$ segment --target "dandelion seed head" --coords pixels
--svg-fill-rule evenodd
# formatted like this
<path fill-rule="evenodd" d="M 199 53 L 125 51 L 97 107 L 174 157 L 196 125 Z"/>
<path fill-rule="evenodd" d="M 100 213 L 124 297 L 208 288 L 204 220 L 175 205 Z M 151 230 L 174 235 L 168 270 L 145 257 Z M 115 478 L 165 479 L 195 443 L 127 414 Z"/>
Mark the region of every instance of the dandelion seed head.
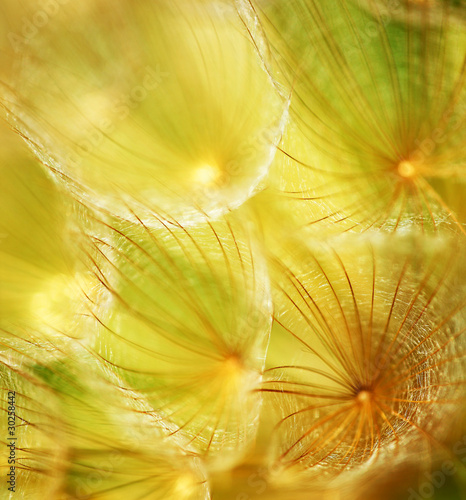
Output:
<path fill-rule="evenodd" d="M 102 278 L 102 285 L 113 298 L 113 310 L 98 312 L 101 323 L 95 350 L 121 378 L 123 386 L 139 391 L 164 418 L 180 429 L 173 432 L 188 435 L 192 449 L 203 455 L 212 467 L 228 468 L 242 453 L 255 434 L 262 396 L 256 389 L 260 383 L 271 324 L 270 290 L 265 272 L 265 261 L 260 254 L 254 254 L 245 242 L 250 240 L 253 246 L 253 236 L 234 216 L 227 220 L 211 221 L 188 228 L 174 219 L 165 221 L 158 215 L 159 228 L 151 229 L 144 225 L 118 221 L 113 228 L 101 223 L 100 231 L 109 233 L 109 239 L 98 238 L 92 246 L 102 267 L 95 270 Z"/>
<path fill-rule="evenodd" d="M 363 1 L 332 4 L 309 0 L 295 0 L 287 2 L 245 2 L 254 6 L 249 27 L 258 42 L 265 32 L 270 44 L 262 53 L 275 77 L 292 89 L 293 97 L 290 108 L 290 124 L 299 130 L 290 133 L 291 139 L 285 134 L 277 155 L 271 178 L 277 191 L 276 202 L 290 222 L 299 228 L 310 227 L 330 233 L 371 229 L 397 230 L 407 225 L 435 232 L 449 223 L 453 230 L 463 232 L 461 209 L 457 209 L 456 199 L 461 193 L 453 187 L 451 179 L 464 177 L 464 95 L 464 51 L 456 49 L 464 46 L 464 27 L 460 25 L 456 2 L 411 2 Z M 438 189 L 438 178 L 448 179 L 449 191 Z M 300 133 L 308 140 L 299 140 Z"/>
<path fill-rule="evenodd" d="M 203 214 L 218 215 L 237 207 L 262 188 L 260 183 L 267 173 L 285 123 L 283 118 L 287 104 L 278 93 L 263 69 L 239 19 L 235 15 L 233 6 L 217 9 L 209 2 L 188 2 L 178 0 L 132 4 L 121 0 L 108 9 L 107 0 L 98 0 L 89 13 L 77 13 L 72 5 L 60 6 L 65 18 L 75 19 L 81 30 L 69 31 L 67 22 L 58 17 L 54 19 L 54 28 L 37 34 L 37 43 L 24 48 L 28 54 L 15 77 L 10 75 L 11 87 L 15 89 L 5 103 L 21 134 L 41 161 L 64 187 L 87 204 L 108 209 L 127 218 L 136 207 L 139 217 L 149 224 L 151 210 L 160 207 L 185 221 L 199 222 Z M 102 11 L 112 20 L 103 23 Z"/>
<path fill-rule="evenodd" d="M 333 241 L 327 249 L 311 250 L 308 259 L 298 249 L 286 256 L 287 268 L 274 261 L 281 271 L 276 285 L 276 336 L 289 335 L 302 349 L 298 357 L 293 343 L 289 356 L 284 348 L 280 351 L 279 365 L 268 368 L 262 390 L 271 397 L 280 417 L 276 427 L 275 439 L 278 445 L 273 460 L 285 469 L 299 469 L 312 476 L 321 476 L 323 481 L 333 478 L 344 481 L 343 472 L 350 471 L 349 479 L 388 461 L 394 464 L 412 460 L 415 454 L 426 456 L 445 439 L 447 418 L 458 413 L 464 392 L 462 370 L 465 296 L 459 288 L 455 294 L 455 266 L 459 265 L 457 250 L 433 241 L 431 249 L 420 252 L 417 246 L 395 238 L 390 246 L 390 255 L 386 237 L 358 242 L 358 250 L 349 250 L 341 240 Z M 448 310 L 446 317 L 438 312 Z"/>

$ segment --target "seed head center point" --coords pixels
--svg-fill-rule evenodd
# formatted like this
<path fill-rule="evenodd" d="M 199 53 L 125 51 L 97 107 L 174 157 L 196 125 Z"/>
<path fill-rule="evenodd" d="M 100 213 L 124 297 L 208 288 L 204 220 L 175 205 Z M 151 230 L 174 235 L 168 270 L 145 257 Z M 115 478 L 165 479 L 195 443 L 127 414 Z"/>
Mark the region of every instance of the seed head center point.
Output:
<path fill-rule="evenodd" d="M 356 397 L 358 403 L 363 404 L 368 404 L 371 400 L 372 399 L 371 394 L 369 391 L 365 390 L 360 390 L 362 391 L 359 391 Z"/>
<path fill-rule="evenodd" d="M 404 178 L 409 179 L 413 178 L 416 174 L 416 169 L 414 165 L 409 161 L 404 160 L 399 163 L 397 169 L 399 175 Z"/>

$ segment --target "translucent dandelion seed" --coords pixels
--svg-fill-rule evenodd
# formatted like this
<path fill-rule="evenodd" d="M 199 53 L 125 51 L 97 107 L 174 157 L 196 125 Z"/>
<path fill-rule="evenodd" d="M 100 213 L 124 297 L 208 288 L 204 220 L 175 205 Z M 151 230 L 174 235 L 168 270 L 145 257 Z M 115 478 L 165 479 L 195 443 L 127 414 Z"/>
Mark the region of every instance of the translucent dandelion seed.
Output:
<path fill-rule="evenodd" d="M 288 352 L 281 351 L 279 366 L 274 366 L 274 357 L 261 390 L 271 396 L 280 416 L 276 428 L 277 446 L 275 460 L 284 468 L 299 468 L 328 482 L 332 477 L 351 481 L 367 468 L 420 460 L 419 457 L 445 453 L 446 421 L 463 411 L 465 395 L 464 366 L 465 299 L 464 288 L 456 279 L 465 267 L 462 254 L 455 241 L 430 240 L 426 245 L 409 238 L 384 238 L 352 241 L 347 238 L 328 246 L 304 246 L 289 253 L 285 251 L 275 264 L 278 268 L 275 281 L 276 337 L 286 336 L 290 339 Z M 276 341 L 273 334 L 270 350 Z M 350 469 L 353 475 L 343 475 Z"/>
<path fill-rule="evenodd" d="M 147 224 L 151 219 L 148 208 L 161 207 L 186 223 L 203 212 L 219 215 L 239 206 L 260 188 L 259 183 L 266 175 L 283 127 L 286 102 L 275 90 L 267 74 L 261 67 L 247 33 L 231 5 L 220 13 L 207 3 L 183 1 L 131 4 L 123 1 L 110 4 L 102 0 L 83 13 L 77 6 L 62 5 L 63 15 L 55 20 L 54 29 L 36 37 L 36 43 L 27 49 L 20 72 L 3 101 L 18 130 L 36 154 L 55 176 L 80 199 L 94 206 L 102 206 L 128 218 L 132 211 L 121 212 L 126 205 L 136 209 Z M 70 19 L 79 19 L 80 29 L 72 32 L 67 29 Z"/>
<path fill-rule="evenodd" d="M 96 274 L 113 299 L 109 311 L 102 311 L 98 319 L 101 325 L 96 350 L 130 387 L 141 392 L 154 408 L 188 435 L 193 449 L 204 455 L 212 467 L 226 468 L 240 459 L 256 434 L 261 398 L 254 390 L 260 382 L 268 342 L 271 319 L 271 302 L 265 263 L 255 249 L 254 240 L 237 220 L 222 220 L 186 228 L 174 219 L 167 221 L 159 220 L 158 230 L 121 221 L 113 221 L 111 225 L 102 225 L 102 237 L 93 239 L 98 252 Z"/>
<path fill-rule="evenodd" d="M 464 177 L 464 105 L 466 97 L 465 74 L 466 41 L 464 16 L 446 2 L 440 2 L 434 7 L 416 8 L 400 3 L 344 1 L 337 5 L 323 4 L 310 0 L 294 2 L 243 2 L 244 16 L 257 40 L 263 40 L 264 33 L 271 57 L 264 48 L 262 54 L 275 78 L 293 94 L 290 110 L 294 125 L 280 148 L 277 184 L 281 197 L 288 196 L 287 211 L 296 213 L 295 224 L 312 225 L 321 230 L 334 231 L 363 230 L 380 228 L 395 230 L 415 224 L 425 230 L 436 232 L 447 222 L 460 232 L 465 232 L 456 200 L 462 189 L 454 179 Z M 448 194 L 437 189 L 439 179 L 447 178 L 454 186 Z"/>

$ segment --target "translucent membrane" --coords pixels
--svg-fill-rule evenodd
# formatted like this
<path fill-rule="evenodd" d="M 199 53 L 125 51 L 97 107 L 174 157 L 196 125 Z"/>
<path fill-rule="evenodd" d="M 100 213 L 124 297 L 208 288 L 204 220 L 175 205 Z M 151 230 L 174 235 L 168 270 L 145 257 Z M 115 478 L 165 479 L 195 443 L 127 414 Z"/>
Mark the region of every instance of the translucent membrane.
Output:
<path fill-rule="evenodd" d="M 122 377 L 128 386 L 143 393 L 152 407 L 187 434 L 194 450 L 205 455 L 211 467 L 227 468 L 244 455 L 255 436 L 262 397 L 256 390 L 261 378 L 271 323 L 271 299 L 265 265 L 247 229 L 233 219 L 221 220 L 187 228 L 172 218 L 168 223 L 154 216 L 151 229 L 142 224 L 135 225 L 117 219 L 102 228 L 102 236 L 92 240 L 100 255 L 95 259 L 96 274 L 112 298 L 108 308 L 99 319 L 101 323 L 97 351 L 112 369 Z"/>
<path fill-rule="evenodd" d="M 9 330 L 15 329 L 17 335 L 21 328 L 39 329 L 45 334 L 55 336 L 84 336 L 85 332 L 80 327 L 77 320 L 84 311 L 84 292 L 92 294 L 92 275 L 80 264 L 78 248 L 79 241 L 73 207 L 69 199 L 60 192 L 35 161 L 20 147 L 18 138 L 2 122 L 0 130 L 2 148 L 0 155 L 0 327 Z"/>
<path fill-rule="evenodd" d="M 275 90 L 268 76 L 261 66 L 243 25 L 232 7 L 225 3 L 183 1 L 137 2 L 99 0 L 85 11 L 70 4 L 65 5 L 43 35 L 35 37 L 26 52 L 21 72 L 4 101 L 7 109 L 13 113 L 16 126 L 42 161 L 82 199 L 93 205 L 104 206 L 125 217 L 136 207 L 141 217 L 151 220 L 146 209 L 161 208 L 188 221 L 201 217 L 203 212 L 218 214 L 238 206 L 254 193 L 267 172 L 280 136 L 286 104 Z M 71 21 L 75 29 L 68 29 Z"/>
<path fill-rule="evenodd" d="M 459 185 L 451 200 L 444 200 L 437 188 L 438 179 L 464 179 L 465 171 L 466 35 L 464 13 L 444 2 L 366 2 L 345 0 L 337 3 L 297 0 L 289 2 L 241 2 L 243 14 L 274 77 L 292 91 L 291 114 L 298 130 L 298 138 L 283 142 L 283 171 L 291 170 L 292 179 L 285 179 L 284 184 L 295 184 L 284 190 L 291 198 L 305 200 L 322 200 L 323 216 L 302 213 L 304 223 L 340 223 L 341 229 L 364 229 L 386 225 L 393 230 L 404 223 L 417 222 L 435 230 L 438 223 L 447 218 L 454 223 L 460 222 L 450 206 L 462 193 Z"/>
<path fill-rule="evenodd" d="M 444 444 L 449 431 L 450 421 L 464 412 L 465 395 L 464 364 L 466 320 L 466 291 L 462 278 L 465 266 L 463 245 L 449 239 L 393 237 L 341 238 L 328 245 L 294 243 L 281 251 L 281 257 L 273 259 L 275 267 L 274 291 L 276 310 L 276 327 L 273 331 L 263 392 L 268 395 L 276 414 L 274 466 L 293 473 L 302 469 L 309 475 L 328 481 L 339 476 L 343 480 L 355 480 L 372 467 L 395 467 L 404 461 L 420 463 L 449 449 Z M 353 474 L 340 475 L 351 469 Z"/>

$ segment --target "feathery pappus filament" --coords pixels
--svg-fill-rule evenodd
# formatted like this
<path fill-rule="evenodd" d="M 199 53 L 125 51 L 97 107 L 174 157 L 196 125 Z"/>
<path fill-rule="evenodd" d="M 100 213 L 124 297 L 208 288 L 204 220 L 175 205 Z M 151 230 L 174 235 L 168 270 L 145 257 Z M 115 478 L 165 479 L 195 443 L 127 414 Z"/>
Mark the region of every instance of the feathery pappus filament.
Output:
<path fill-rule="evenodd" d="M 319 164 L 312 146 L 292 120 L 285 134 L 270 171 L 268 189 L 254 200 L 261 218 L 268 226 L 275 225 L 279 220 L 282 225 L 297 229 L 308 227 L 320 235 L 338 234 L 344 232 L 363 232 L 369 230 L 381 230 L 391 232 L 414 229 L 427 233 L 450 232 L 463 233 L 465 225 L 464 210 L 461 200 L 466 185 L 461 178 L 427 180 L 423 178 L 410 178 L 409 173 L 412 166 L 409 162 L 400 165 L 406 176 L 394 174 L 369 177 L 359 171 L 347 169 L 342 165 L 345 160 L 341 159 L 342 172 L 329 172 L 314 165 Z"/>
<path fill-rule="evenodd" d="M 62 439 L 67 451 L 62 460 L 63 475 L 61 485 L 61 496 L 57 496 L 56 500 L 64 498 L 85 498 L 91 500 L 118 500 L 122 498 L 133 500 L 178 498 L 182 500 L 208 500 L 210 496 L 206 475 L 199 458 L 185 448 L 180 434 L 174 434 L 174 426 L 164 422 L 160 415 L 153 411 L 141 395 L 123 387 L 123 382 L 107 369 L 103 361 L 77 344 L 67 357 L 59 357 L 54 361 L 46 363 L 38 362 L 33 368 L 36 376 L 54 392 L 59 403 L 58 411 L 62 421 Z"/>
<path fill-rule="evenodd" d="M 436 231 L 441 222 L 448 221 L 464 234 L 464 220 L 454 210 L 464 190 L 466 138 L 466 20 L 465 15 L 445 2 L 433 2 L 422 7 L 411 2 L 341 1 L 337 5 L 309 0 L 298 0 L 289 2 L 248 1 L 243 9 L 254 36 L 270 49 L 262 51 L 272 73 L 281 85 L 287 85 L 292 93 L 290 109 L 293 125 L 288 138 L 280 147 L 279 162 L 283 163 L 279 190 L 290 198 L 291 211 L 297 211 L 300 224 L 315 224 L 331 230 L 381 228 L 393 230 L 415 224 Z M 455 188 L 448 192 L 440 186 L 444 180 Z"/>
<path fill-rule="evenodd" d="M 460 278 L 464 273 L 464 247 L 452 239 L 378 236 L 369 238 L 339 238 L 328 244 L 294 244 L 277 253 L 281 258 L 274 257 L 273 282 L 276 324 L 272 334 L 268 366 L 261 391 L 270 395 L 277 412 L 275 462 L 287 469 L 302 469 L 327 481 L 349 470 L 354 473 L 340 478 L 353 479 L 373 467 L 382 467 L 434 457 L 445 450 L 442 443 L 447 433 L 450 419 L 464 412 L 465 395 L 464 364 L 466 320 L 466 290 Z M 273 354 L 274 344 L 280 346 L 280 358 Z M 287 338 L 288 352 L 283 349 Z"/>
<path fill-rule="evenodd" d="M 253 391 L 260 382 L 267 348 L 271 323 L 271 300 L 265 261 L 257 251 L 253 236 L 238 220 L 231 218 L 185 227 L 174 218 L 163 219 L 155 214 L 150 229 L 141 222 L 137 225 L 116 219 L 101 224 L 102 237 L 91 237 L 99 254 L 96 259 L 96 275 L 112 298 L 107 311 L 97 319 L 101 322 L 96 351 L 132 389 L 143 393 L 154 409 L 188 435 L 193 449 L 206 456 L 211 466 L 227 467 L 243 455 L 255 436 L 262 395 Z"/>
<path fill-rule="evenodd" d="M 401 500 L 429 497 L 424 488 L 408 491 L 420 478 L 442 497 L 435 472 L 442 471 L 442 481 L 464 482 L 466 458 L 466 206 L 462 197 L 466 184 L 466 1 L 462 0 L 82 0 L 2 0 L 0 7 L 0 376 L 1 384 L 0 469 L 15 491 L 0 488 L 0 500 Z"/>
<path fill-rule="evenodd" d="M 63 438 L 63 425 L 60 414 L 57 394 L 35 374 L 32 368 L 38 358 L 44 354 L 41 348 L 21 339 L 12 340 L 9 334 L 10 341 L 1 341 L 0 350 L 0 376 L 1 396 L 0 429 L 1 435 L 0 470 L 2 474 L 2 498 L 36 498 L 39 490 L 45 499 L 58 500 L 64 476 L 64 462 L 67 451 L 66 444 Z M 5 332 L 1 331 L 2 338 L 6 336 Z"/>
<path fill-rule="evenodd" d="M 253 46 L 233 7 L 226 2 L 217 10 L 208 2 L 195 2 L 184 0 L 130 2 L 98 0 L 84 12 L 72 3 L 62 6 L 62 15 L 54 20 L 53 28 L 34 38 L 25 53 L 21 69 L 3 100 L 17 129 L 40 159 L 79 199 L 96 206 L 101 206 L 127 218 L 132 214 L 125 207 L 137 208 L 139 216 L 151 220 L 147 207 L 154 209 L 154 203 L 187 222 L 204 212 L 218 215 L 238 206 L 255 193 L 267 172 L 281 134 L 287 103 L 277 92 L 260 64 Z M 68 30 L 70 20 L 79 28 Z"/>

